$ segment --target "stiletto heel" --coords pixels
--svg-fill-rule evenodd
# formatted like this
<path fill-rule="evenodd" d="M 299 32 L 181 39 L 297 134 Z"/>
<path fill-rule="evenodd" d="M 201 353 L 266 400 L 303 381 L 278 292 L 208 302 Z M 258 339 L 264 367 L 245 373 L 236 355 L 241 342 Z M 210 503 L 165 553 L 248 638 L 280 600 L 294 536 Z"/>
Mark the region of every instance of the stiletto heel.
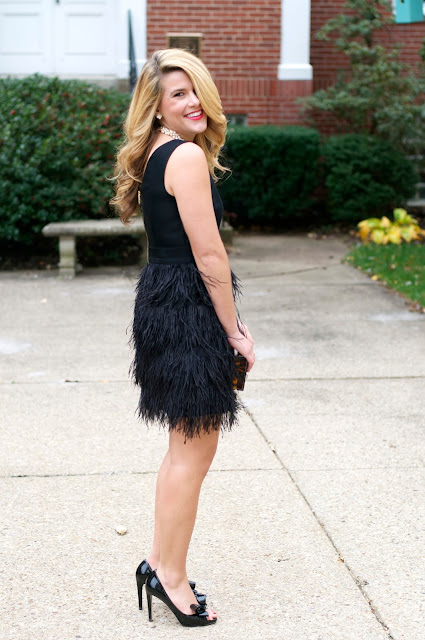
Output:
<path fill-rule="evenodd" d="M 136 570 L 136 577 L 138 593 L 139 610 L 142 610 L 142 600 L 143 588 L 149 576 L 153 571 L 153 570 L 145 558 L 141 563 Z M 192 581 L 189 581 L 189 584 L 199 604 L 206 607 L 206 594 L 202 594 L 197 592 L 195 588 L 196 583 Z"/>
<path fill-rule="evenodd" d="M 148 604 L 149 620 L 152 620 L 151 613 L 151 601 L 153 595 L 160 599 L 163 603 L 167 605 L 182 625 L 187 627 L 204 626 L 210 625 L 216 623 L 217 619 L 216 618 L 210 619 L 208 617 L 208 612 L 205 607 L 206 606 L 191 604 L 190 606 L 194 613 L 190 615 L 184 613 L 176 607 L 167 594 L 160 581 L 155 571 L 153 571 L 149 576 L 146 583 L 146 591 Z"/>
<path fill-rule="evenodd" d="M 147 592 L 147 597 L 148 611 L 149 621 L 152 621 L 152 596 L 151 594 Z"/>
<path fill-rule="evenodd" d="M 142 610 L 143 606 L 143 588 L 149 575 L 152 571 L 152 570 L 148 562 L 145 559 L 138 567 L 136 570 L 136 579 L 137 585 L 139 606 L 139 610 Z"/>
<path fill-rule="evenodd" d="M 143 608 L 143 588 L 144 582 L 139 581 L 138 577 L 137 579 L 136 577 L 137 582 L 138 596 L 139 606 L 139 610 L 142 610 Z"/>

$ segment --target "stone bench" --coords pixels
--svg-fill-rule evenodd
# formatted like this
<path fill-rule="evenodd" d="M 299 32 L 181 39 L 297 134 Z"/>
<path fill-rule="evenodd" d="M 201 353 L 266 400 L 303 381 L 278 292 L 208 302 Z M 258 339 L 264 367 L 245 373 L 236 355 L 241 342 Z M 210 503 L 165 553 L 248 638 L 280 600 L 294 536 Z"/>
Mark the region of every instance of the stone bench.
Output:
<path fill-rule="evenodd" d="M 146 265 L 147 249 L 147 237 L 142 218 L 138 218 L 131 224 L 125 227 L 119 219 L 112 219 L 86 220 L 80 220 L 50 223 L 45 226 L 42 230 L 43 235 L 47 237 L 59 237 L 59 272 L 61 276 L 74 277 L 76 273 L 77 258 L 76 247 L 76 237 L 112 236 L 128 235 L 140 238 L 141 252 L 141 266 Z"/>
<path fill-rule="evenodd" d="M 147 236 L 142 218 L 136 218 L 130 225 L 126 226 L 118 219 L 112 219 L 86 220 L 81 220 L 51 223 L 47 224 L 42 230 L 43 235 L 47 237 L 59 237 L 59 272 L 61 276 L 74 277 L 76 273 L 77 260 L 76 247 L 76 237 L 107 236 L 130 235 L 139 238 L 141 249 L 140 267 L 144 266 L 147 261 L 147 253 L 148 249 Z M 227 223 L 223 221 L 220 232 L 224 244 L 232 244 L 233 238 L 233 228 Z"/>

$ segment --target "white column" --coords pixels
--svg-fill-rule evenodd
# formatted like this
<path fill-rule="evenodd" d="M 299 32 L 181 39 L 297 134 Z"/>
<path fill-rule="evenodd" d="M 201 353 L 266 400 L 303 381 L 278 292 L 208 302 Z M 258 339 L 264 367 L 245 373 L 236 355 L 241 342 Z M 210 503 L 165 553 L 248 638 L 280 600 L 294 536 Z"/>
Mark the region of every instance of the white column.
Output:
<path fill-rule="evenodd" d="M 128 78 L 129 72 L 129 53 L 128 11 L 130 8 L 132 17 L 132 27 L 138 75 L 147 58 L 147 0 L 117 0 L 119 6 L 118 11 L 118 22 L 115 34 L 117 45 L 117 76 L 120 78 Z"/>
<path fill-rule="evenodd" d="M 309 62 L 310 56 L 310 10 L 311 4 L 310 0 L 282 0 L 281 7 L 281 56 L 280 63 L 278 67 L 278 79 L 283 80 L 311 80 L 313 76 L 313 69 Z"/>

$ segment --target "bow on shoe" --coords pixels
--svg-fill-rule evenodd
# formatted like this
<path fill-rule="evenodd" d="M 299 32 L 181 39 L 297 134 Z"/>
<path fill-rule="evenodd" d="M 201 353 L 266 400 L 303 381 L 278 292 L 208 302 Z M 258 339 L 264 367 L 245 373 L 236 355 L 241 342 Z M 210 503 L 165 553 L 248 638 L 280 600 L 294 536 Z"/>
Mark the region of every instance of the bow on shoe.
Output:
<path fill-rule="evenodd" d="M 205 607 L 207 605 L 206 598 L 206 594 L 199 593 L 196 589 L 193 589 L 193 592 L 199 604 L 200 605 Z"/>
<path fill-rule="evenodd" d="M 194 612 L 193 616 L 194 615 L 200 617 L 208 617 L 208 612 L 205 607 L 204 605 L 199 605 L 191 604 L 190 607 Z"/>

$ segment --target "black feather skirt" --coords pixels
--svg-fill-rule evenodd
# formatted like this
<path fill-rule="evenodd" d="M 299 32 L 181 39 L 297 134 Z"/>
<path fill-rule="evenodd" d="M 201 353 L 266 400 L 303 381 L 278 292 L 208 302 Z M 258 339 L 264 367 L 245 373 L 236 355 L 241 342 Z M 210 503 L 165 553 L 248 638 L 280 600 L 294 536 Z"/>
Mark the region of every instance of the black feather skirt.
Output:
<path fill-rule="evenodd" d="M 187 439 L 216 430 L 230 430 L 237 422 L 237 413 L 243 406 L 232 384 L 234 369 L 234 357 L 225 332 L 217 316 L 203 279 L 195 264 L 155 264 L 149 263 L 142 271 L 137 284 L 131 340 L 135 355 L 130 370 L 134 383 L 140 387 L 138 416 L 147 423 L 158 423 L 165 428 L 182 432 Z M 232 286 L 235 302 L 240 294 L 240 282 L 232 271 Z M 207 278 L 208 286 L 215 286 L 214 280 Z"/>

